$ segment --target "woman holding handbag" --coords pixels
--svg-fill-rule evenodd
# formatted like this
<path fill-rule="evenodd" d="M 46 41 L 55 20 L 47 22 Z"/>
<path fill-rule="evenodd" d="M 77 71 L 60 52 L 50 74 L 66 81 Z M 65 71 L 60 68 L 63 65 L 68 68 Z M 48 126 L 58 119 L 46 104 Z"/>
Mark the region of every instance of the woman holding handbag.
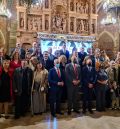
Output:
<path fill-rule="evenodd" d="M 38 115 L 36 114 L 41 114 L 45 112 L 46 110 L 46 93 L 48 82 L 48 72 L 44 67 L 43 63 L 41 62 L 39 62 L 36 66 L 36 68 L 34 74 L 32 88 L 31 102 L 32 114 L 32 115 L 34 114 Z"/>

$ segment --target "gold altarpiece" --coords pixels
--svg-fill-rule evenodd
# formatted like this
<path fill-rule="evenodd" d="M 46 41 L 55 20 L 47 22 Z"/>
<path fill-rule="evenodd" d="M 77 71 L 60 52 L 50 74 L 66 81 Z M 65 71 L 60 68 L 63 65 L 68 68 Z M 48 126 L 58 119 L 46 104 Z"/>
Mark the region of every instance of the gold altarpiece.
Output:
<path fill-rule="evenodd" d="M 51 34 L 69 34 L 85 36 L 95 36 L 97 32 L 97 24 L 96 1 L 98 0 L 43 0 L 43 3 L 37 3 L 33 4 L 29 7 L 20 0 L 18 0 L 17 5 L 17 19 L 18 23 L 17 28 L 17 42 L 20 42 L 21 44 L 26 43 L 30 43 L 30 44 L 37 39 L 37 33 L 40 32 Z"/>

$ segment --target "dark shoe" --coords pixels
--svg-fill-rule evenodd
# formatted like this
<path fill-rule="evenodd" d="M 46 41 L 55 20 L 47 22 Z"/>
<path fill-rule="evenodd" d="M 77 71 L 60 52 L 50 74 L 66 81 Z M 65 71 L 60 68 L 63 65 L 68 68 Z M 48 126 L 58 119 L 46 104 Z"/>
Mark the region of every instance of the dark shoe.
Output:
<path fill-rule="evenodd" d="M 51 114 L 52 117 L 55 118 L 56 118 L 56 115 L 55 114 Z"/>
<path fill-rule="evenodd" d="M 81 112 L 84 114 L 86 114 L 86 111 L 84 110 Z"/>
<path fill-rule="evenodd" d="M 68 115 L 71 115 L 71 111 L 68 111 Z"/>
<path fill-rule="evenodd" d="M 19 116 L 14 116 L 14 119 L 19 119 L 21 117 Z"/>
<path fill-rule="evenodd" d="M 8 119 L 9 117 L 10 116 L 5 116 L 5 119 Z"/>
<path fill-rule="evenodd" d="M 60 112 L 55 112 L 57 113 L 55 114 L 64 115 L 64 113 Z"/>
<path fill-rule="evenodd" d="M 80 111 L 78 110 L 74 110 L 73 112 L 80 114 Z"/>
<path fill-rule="evenodd" d="M 89 110 L 90 114 L 94 114 L 93 110 Z"/>

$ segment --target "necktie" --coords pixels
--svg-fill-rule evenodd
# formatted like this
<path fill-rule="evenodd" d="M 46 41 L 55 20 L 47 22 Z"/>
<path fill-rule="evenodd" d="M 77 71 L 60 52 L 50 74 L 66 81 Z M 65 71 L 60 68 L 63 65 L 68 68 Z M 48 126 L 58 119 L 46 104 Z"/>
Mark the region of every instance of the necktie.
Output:
<path fill-rule="evenodd" d="M 91 71 L 91 67 L 88 67 L 89 71 L 90 73 Z"/>
<path fill-rule="evenodd" d="M 60 69 L 57 69 L 57 73 L 59 78 L 61 77 Z"/>
<path fill-rule="evenodd" d="M 116 70 L 117 69 L 113 68 L 114 80 L 114 81 L 118 80 L 116 78 Z"/>
<path fill-rule="evenodd" d="M 77 80 L 78 78 L 77 69 L 76 68 L 76 64 L 74 64 L 74 71 L 76 78 Z"/>

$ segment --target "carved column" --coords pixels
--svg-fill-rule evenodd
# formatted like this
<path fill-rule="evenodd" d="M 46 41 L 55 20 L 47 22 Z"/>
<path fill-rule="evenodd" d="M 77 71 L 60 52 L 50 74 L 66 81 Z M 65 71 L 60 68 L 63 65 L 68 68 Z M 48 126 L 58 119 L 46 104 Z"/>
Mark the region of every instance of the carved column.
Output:
<path fill-rule="evenodd" d="M 42 18 L 42 30 L 45 31 L 45 15 L 43 13 Z"/>
<path fill-rule="evenodd" d="M 76 17 L 74 17 L 74 33 L 76 33 Z"/>
<path fill-rule="evenodd" d="M 76 12 L 76 0 L 74 0 L 74 12 Z"/>
<path fill-rule="evenodd" d="M 17 24 L 17 29 L 20 29 L 20 25 L 19 27 L 20 23 L 20 19 L 19 21 L 20 15 L 20 13 L 18 9 L 17 10 L 17 20 L 18 26 Z"/>
<path fill-rule="evenodd" d="M 24 14 L 24 30 L 27 30 L 27 9 L 25 9 Z"/>
<path fill-rule="evenodd" d="M 89 29 L 88 34 L 91 35 L 92 33 L 92 16 L 91 18 L 92 12 L 92 0 L 89 0 L 89 11 L 88 16 L 89 20 L 88 18 L 89 22 Z"/>
<path fill-rule="evenodd" d="M 51 32 L 51 13 L 49 16 L 49 32 Z"/>
<path fill-rule="evenodd" d="M 95 14 L 97 14 L 97 0 L 93 0 L 95 1 L 95 6 L 94 4 L 95 8 Z"/>

